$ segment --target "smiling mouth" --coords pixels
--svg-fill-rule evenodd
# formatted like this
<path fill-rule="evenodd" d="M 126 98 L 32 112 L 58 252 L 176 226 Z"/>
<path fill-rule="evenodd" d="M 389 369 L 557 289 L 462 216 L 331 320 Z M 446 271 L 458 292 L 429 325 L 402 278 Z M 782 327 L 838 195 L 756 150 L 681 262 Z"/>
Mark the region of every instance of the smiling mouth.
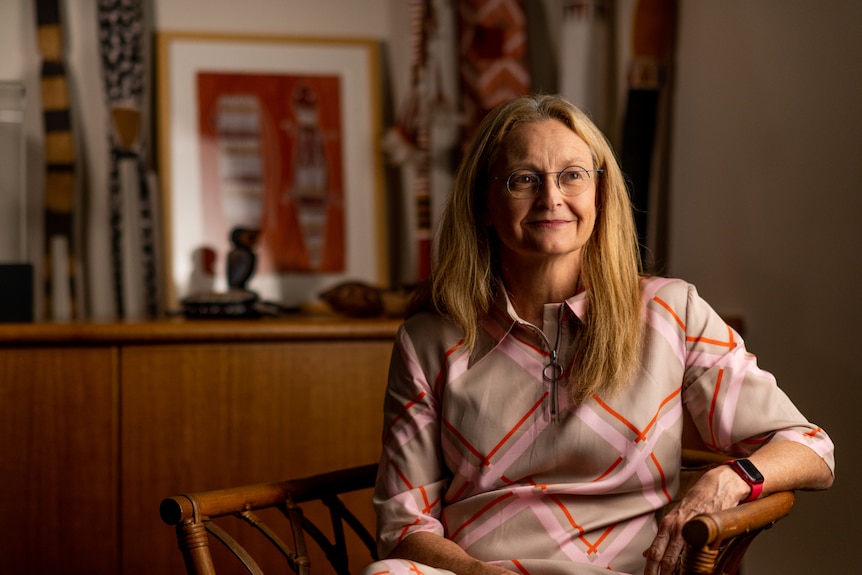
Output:
<path fill-rule="evenodd" d="M 529 225 L 534 226 L 543 227 L 564 225 L 571 222 L 568 220 L 538 220 L 530 222 L 529 221 Z"/>

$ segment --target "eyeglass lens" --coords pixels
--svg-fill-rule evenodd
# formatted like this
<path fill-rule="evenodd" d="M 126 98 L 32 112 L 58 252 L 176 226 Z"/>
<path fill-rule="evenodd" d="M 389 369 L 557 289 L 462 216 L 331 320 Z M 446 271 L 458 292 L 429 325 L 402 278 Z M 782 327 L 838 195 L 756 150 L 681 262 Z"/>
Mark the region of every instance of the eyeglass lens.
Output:
<path fill-rule="evenodd" d="M 507 189 L 515 197 L 531 197 L 537 193 L 545 175 L 556 175 L 556 183 L 564 195 L 576 195 L 586 190 L 590 182 L 590 173 L 582 167 L 570 166 L 559 172 L 537 173 L 528 169 L 520 169 L 511 173 L 507 179 Z"/>

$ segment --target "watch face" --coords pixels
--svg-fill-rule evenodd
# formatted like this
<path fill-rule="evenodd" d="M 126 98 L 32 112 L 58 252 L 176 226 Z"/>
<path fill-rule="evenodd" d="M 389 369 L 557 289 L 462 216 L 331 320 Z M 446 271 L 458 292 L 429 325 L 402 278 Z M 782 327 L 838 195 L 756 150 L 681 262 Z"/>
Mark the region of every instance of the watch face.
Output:
<path fill-rule="evenodd" d="M 739 459 L 735 461 L 737 468 L 744 472 L 749 479 L 751 483 L 762 483 L 764 479 L 762 475 L 756 467 L 747 459 Z"/>

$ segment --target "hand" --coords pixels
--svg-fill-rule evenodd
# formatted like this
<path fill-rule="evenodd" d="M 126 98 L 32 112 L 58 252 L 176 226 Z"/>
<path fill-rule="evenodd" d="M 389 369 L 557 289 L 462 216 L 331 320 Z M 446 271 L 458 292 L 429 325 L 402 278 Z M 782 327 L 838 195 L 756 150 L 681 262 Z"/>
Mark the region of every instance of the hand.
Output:
<path fill-rule="evenodd" d="M 680 559 L 684 544 L 682 536 L 682 528 L 686 522 L 697 515 L 733 507 L 748 496 L 750 488 L 736 473 L 727 466 L 721 465 L 705 473 L 698 482 L 694 484 L 679 504 L 664 517 L 659 524 L 656 537 L 644 554 L 647 559 L 644 575 L 669 575 L 673 573 Z"/>

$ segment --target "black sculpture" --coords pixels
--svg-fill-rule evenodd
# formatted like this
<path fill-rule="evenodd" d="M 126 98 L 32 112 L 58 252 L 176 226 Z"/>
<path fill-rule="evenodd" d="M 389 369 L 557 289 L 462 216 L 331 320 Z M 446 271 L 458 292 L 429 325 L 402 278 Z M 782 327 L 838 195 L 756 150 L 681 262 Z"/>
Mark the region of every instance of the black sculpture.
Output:
<path fill-rule="evenodd" d="M 231 232 L 230 239 L 233 246 L 227 257 L 227 281 L 229 290 L 247 291 L 246 286 L 255 269 L 256 263 L 256 255 L 254 251 L 260 235 L 260 230 L 256 229 L 236 227 Z"/>

